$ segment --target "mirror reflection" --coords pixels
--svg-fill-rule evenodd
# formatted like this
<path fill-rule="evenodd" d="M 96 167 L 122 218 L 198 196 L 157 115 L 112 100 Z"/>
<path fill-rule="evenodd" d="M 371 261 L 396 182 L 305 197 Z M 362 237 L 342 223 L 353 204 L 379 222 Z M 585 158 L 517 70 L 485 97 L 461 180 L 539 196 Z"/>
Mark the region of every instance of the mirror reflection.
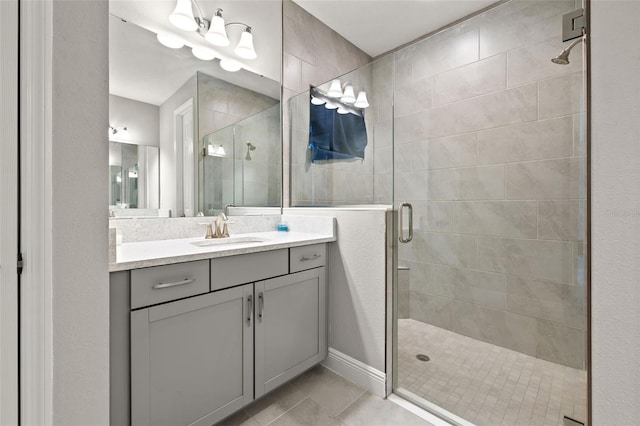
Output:
<path fill-rule="evenodd" d="M 175 1 L 156 0 L 142 2 L 110 1 L 110 141 L 158 147 L 159 193 L 157 207 L 169 211 L 172 217 L 216 214 L 227 205 L 254 207 L 279 207 L 281 196 L 280 78 L 281 61 L 281 5 L 279 1 L 197 2 L 204 16 L 212 16 L 219 7 L 224 18 L 228 46 L 215 46 L 206 36 L 208 32 L 188 31 L 173 25 L 169 18 L 174 11 Z M 142 204 L 126 202 L 120 193 L 120 207 L 130 209 L 140 208 Z M 247 157 L 246 147 L 253 148 Z M 214 139 L 217 151 L 213 152 Z"/>

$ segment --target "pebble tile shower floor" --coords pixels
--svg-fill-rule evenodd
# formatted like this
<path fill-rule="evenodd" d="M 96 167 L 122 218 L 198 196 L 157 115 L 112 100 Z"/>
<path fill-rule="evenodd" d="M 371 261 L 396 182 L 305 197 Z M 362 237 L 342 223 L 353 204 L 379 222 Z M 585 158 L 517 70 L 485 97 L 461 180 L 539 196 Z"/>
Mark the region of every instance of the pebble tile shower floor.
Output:
<path fill-rule="evenodd" d="M 464 336 L 421 322 L 409 319 L 399 319 L 398 324 L 398 386 L 403 388 L 479 426 L 510 425 L 526 426 L 563 425 L 563 416 L 568 416 L 585 423 L 587 397 L 586 388 L 586 372 L 546 361 Z M 425 354 L 431 359 L 427 362 L 421 361 L 415 357 L 419 354 Z"/>

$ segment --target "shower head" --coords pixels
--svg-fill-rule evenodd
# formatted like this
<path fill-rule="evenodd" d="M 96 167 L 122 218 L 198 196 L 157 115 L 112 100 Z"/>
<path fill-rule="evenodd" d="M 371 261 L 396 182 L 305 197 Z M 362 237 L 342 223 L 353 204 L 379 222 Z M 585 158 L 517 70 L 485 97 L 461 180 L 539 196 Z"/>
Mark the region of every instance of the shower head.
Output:
<path fill-rule="evenodd" d="M 570 51 L 579 43 L 584 40 L 584 35 L 576 40 L 569 46 L 562 51 L 559 55 L 551 59 L 551 61 L 555 64 L 563 65 L 567 65 L 570 63 L 569 58 Z"/>

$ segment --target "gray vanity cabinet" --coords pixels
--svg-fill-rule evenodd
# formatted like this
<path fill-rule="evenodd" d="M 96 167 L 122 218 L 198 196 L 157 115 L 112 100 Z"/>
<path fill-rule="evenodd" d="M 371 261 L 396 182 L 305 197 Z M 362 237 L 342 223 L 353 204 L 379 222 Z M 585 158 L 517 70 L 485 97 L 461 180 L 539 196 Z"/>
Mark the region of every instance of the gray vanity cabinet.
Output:
<path fill-rule="evenodd" d="M 209 426 L 238 410 L 253 400 L 253 311 L 252 307 L 253 285 L 249 284 L 131 312 L 131 424 L 148 426 L 203 425 Z"/>
<path fill-rule="evenodd" d="M 255 397 L 258 398 L 296 376 L 324 359 L 326 355 L 326 298 L 325 267 L 320 267 L 255 283 Z"/>

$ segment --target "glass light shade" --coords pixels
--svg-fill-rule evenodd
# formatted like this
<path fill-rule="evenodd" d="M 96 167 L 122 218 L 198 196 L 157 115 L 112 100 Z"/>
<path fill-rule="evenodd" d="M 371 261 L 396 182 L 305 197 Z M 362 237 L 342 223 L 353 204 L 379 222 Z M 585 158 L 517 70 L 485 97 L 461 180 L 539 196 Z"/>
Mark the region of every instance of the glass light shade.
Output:
<path fill-rule="evenodd" d="M 215 149 L 213 145 L 209 143 L 206 148 L 205 153 L 206 156 L 214 156 L 215 154 Z"/>
<path fill-rule="evenodd" d="M 183 30 L 188 31 L 194 31 L 198 29 L 198 25 L 194 19 L 192 7 L 191 0 L 177 0 L 177 4 L 175 9 L 169 17 L 170 22 L 175 26 Z"/>
<path fill-rule="evenodd" d="M 325 108 L 332 110 L 338 108 L 338 104 L 336 104 L 332 102 L 327 101 L 325 104 Z"/>
<path fill-rule="evenodd" d="M 218 14 L 217 10 L 211 20 L 210 27 L 208 31 L 205 35 L 205 39 L 215 46 L 228 46 L 230 42 L 226 32 L 224 19 Z"/>
<path fill-rule="evenodd" d="M 344 115 L 345 114 L 349 113 L 350 112 L 342 107 L 340 107 L 337 109 L 337 113 L 340 114 Z"/>
<path fill-rule="evenodd" d="M 253 41 L 253 36 L 248 27 L 241 35 L 240 41 L 234 51 L 239 57 L 247 59 L 256 59 L 257 55 L 254 48 Z"/>
<path fill-rule="evenodd" d="M 220 67 L 226 71 L 230 72 L 234 72 L 239 71 L 242 67 L 240 63 L 239 62 L 232 59 L 221 59 L 220 62 Z"/>
<path fill-rule="evenodd" d="M 163 45 L 169 48 L 176 49 L 180 48 L 184 46 L 184 43 L 180 40 L 168 34 L 164 33 L 158 33 L 157 36 L 157 40 Z"/>
<path fill-rule="evenodd" d="M 348 103 L 352 103 L 356 100 L 353 87 L 352 85 L 347 85 L 341 98 L 340 97 L 341 102 Z"/>
<path fill-rule="evenodd" d="M 343 95 L 340 82 L 337 78 L 331 82 L 331 83 L 330 87 L 327 93 L 327 96 L 334 98 L 338 98 L 342 96 Z"/>
<path fill-rule="evenodd" d="M 216 150 L 216 155 L 219 156 L 226 156 L 226 153 L 224 148 L 221 144 Z"/>
<path fill-rule="evenodd" d="M 364 91 L 360 91 L 354 104 L 355 107 L 360 108 L 365 108 L 369 107 L 369 105 L 366 94 Z"/>
<path fill-rule="evenodd" d="M 311 103 L 314 105 L 321 105 L 325 104 L 326 101 L 323 99 L 315 97 L 312 97 L 311 99 Z"/>
<path fill-rule="evenodd" d="M 205 48 L 199 47 L 194 47 L 193 49 L 192 47 L 192 52 L 195 57 L 202 60 L 209 61 L 214 59 L 215 57 L 215 53 L 213 50 Z"/>

